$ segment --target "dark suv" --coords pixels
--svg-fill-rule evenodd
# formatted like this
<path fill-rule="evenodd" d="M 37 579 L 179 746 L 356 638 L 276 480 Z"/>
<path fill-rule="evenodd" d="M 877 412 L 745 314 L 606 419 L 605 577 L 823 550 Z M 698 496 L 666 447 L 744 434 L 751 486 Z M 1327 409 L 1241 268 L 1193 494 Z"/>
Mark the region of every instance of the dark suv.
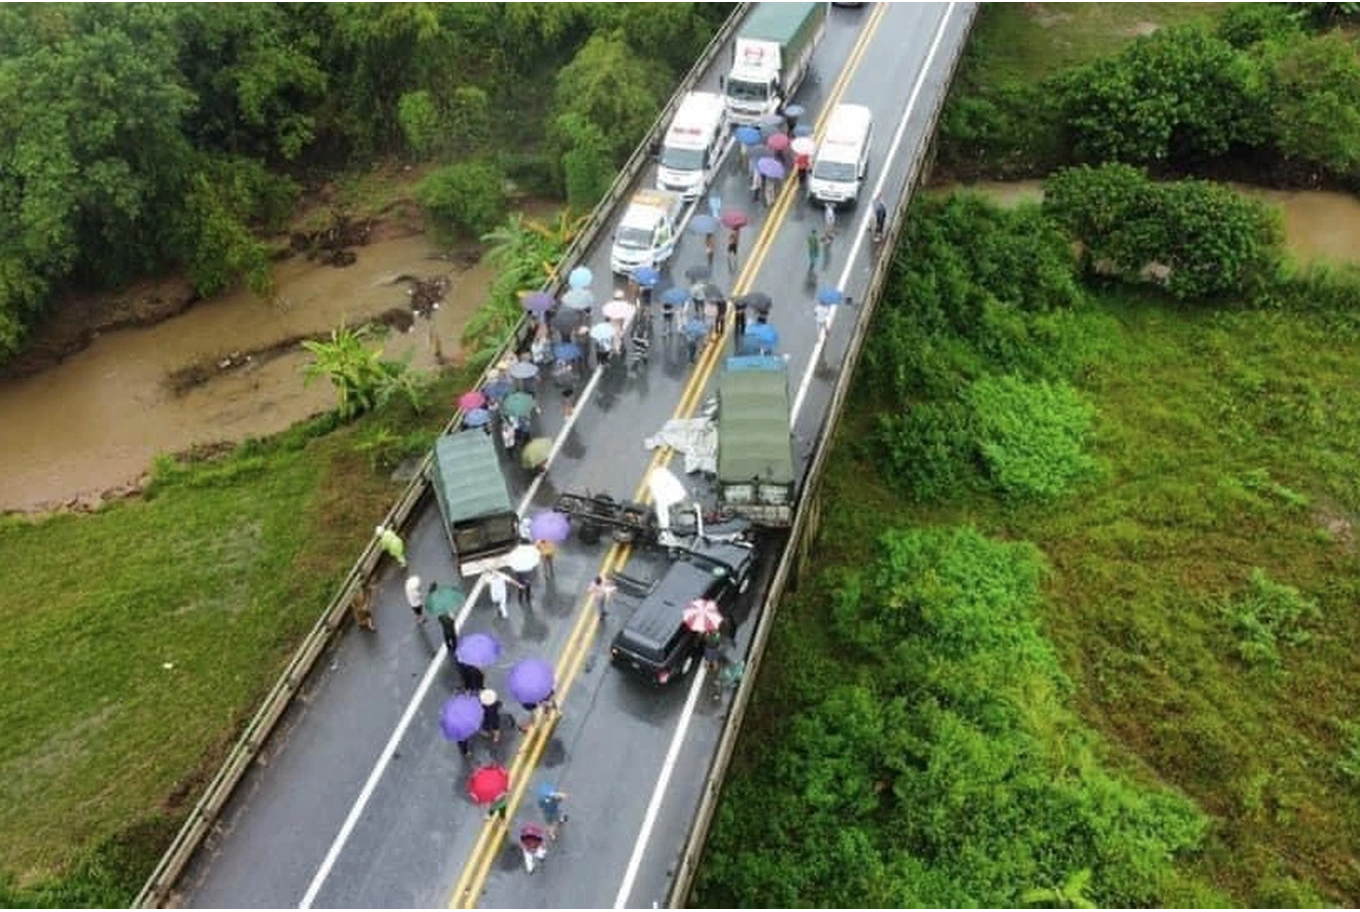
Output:
<path fill-rule="evenodd" d="M 754 545 L 743 541 L 709 543 L 681 553 L 644 597 L 611 644 L 611 659 L 615 665 L 660 685 L 688 674 L 703 651 L 700 635 L 685 626 L 682 619 L 683 610 L 693 599 L 713 599 L 727 616 L 738 596 L 748 588 L 756 554 Z"/>

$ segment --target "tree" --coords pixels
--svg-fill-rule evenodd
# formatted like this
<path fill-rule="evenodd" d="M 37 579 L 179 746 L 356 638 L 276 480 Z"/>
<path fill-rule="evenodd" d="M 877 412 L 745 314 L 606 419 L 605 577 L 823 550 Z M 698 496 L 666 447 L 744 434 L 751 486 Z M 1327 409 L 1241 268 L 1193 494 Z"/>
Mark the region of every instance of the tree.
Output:
<path fill-rule="evenodd" d="M 419 159 L 430 158 L 442 144 L 443 129 L 442 119 L 432 94 L 427 89 L 404 93 L 398 101 L 397 116 L 407 143 Z"/>
<path fill-rule="evenodd" d="M 636 54 L 621 32 L 593 35 L 557 77 L 554 108 L 557 122 L 563 114 L 575 113 L 598 129 L 611 162 L 616 166 L 622 164 L 651 125 L 661 107 L 669 82 L 667 73 Z"/>
<path fill-rule="evenodd" d="M 1021 900 L 1028 905 L 1034 905 L 1051 908 L 1076 909 L 1096 909 L 1096 905 L 1086 898 L 1085 892 L 1091 881 L 1092 872 L 1090 868 L 1084 868 L 1071 874 L 1058 888 L 1033 888 L 1025 891 Z"/>
<path fill-rule="evenodd" d="M 330 381 L 338 396 L 337 414 L 341 420 L 348 420 L 364 412 L 380 408 L 398 394 L 405 396 L 414 408 L 421 409 L 423 402 L 419 387 L 406 363 L 381 360 L 381 350 L 367 348 L 362 342 L 370 331 L 366 325 L 355 330 L 344 324 L 332 331 L 330 341 L 307 340 L 302 343 L 304 348 L 313 355 L 313 360 L 304 367 L 304 386 L 323 376 Z"/>
<path fill-rule="evenodd" d="M 1269 62 L 1272 124 L 1279 150 L 1289 158 L 1318 163 L 1335 173 L 1343 175 L 1360 173 L 1360 66 L 1353 43 L 1339 31 L 1318 37 L 1301 37 L 1286 43 L 1273 43 L 1265 54 Z"/>
<path fill-rule="evenodd" d="M 437 169 L 423 179 L 417 189 L 417 198 L 442 228 L 460 230 L 475 236 L 490 229 L 504 217 L 506 205 L 503 174 L 494 162 L 485 159 L 458 163 Z"/>

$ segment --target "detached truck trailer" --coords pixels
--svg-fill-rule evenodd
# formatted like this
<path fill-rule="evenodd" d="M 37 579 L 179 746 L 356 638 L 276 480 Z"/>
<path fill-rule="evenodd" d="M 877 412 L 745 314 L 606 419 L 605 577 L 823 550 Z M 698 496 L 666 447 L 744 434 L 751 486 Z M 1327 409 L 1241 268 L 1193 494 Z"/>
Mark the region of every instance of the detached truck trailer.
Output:
<path fill-rule="evenodd" d="M 738 125 L 755 125 L 762 116 L 775 113 L 792 100 L 808 69 L 814 49 L 825 33 L 828 4 L 802 2 L 784 3 L 760 2 L 738 32 L 734 45 L 732 67 L 723 82 L 729 121 Z"/>
<path fill-rule="evenodd" d="M 430 478 L 461 574 L 469 577 L 498 566 L 506 554 L 519 544 L 519 519 L 514 507 L 492 438 L 482 430 L 465 430 L 440 437 L 437 441 L 430 471 Z"/>
<path fill-rule="evenodd" d="M 717 481 L 719 506 L 737 513 L 762 526 L 783 528 L 791 525 L 794 502 L 795 470 L 792 445 L 787 361 L 777 356 L 745 356 L 729 358 L 718 384 L 718 436 Z"/>

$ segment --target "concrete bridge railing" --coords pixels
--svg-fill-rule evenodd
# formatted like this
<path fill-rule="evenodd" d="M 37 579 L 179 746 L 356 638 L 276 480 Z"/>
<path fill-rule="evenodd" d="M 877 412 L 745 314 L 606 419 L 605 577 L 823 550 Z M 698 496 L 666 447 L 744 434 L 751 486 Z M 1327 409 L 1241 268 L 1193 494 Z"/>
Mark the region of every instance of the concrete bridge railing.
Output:
<path fill-rule="evenodd" d="M 190 811 L 188 817 L 134 901 L 134 908 L 160 907 L 167 902 L 183 870 L 217 822 L 230 797 L 273 732 L 274 728 L 339 630 L 343 629 L 351 604 L 383 557 L 375 537 L 365 548 L 318 619 L 228 753 L 227 758 Z M 659 143 L 683 95 L 696 85 L 749 12 L 750 3 L 740 3 L 720 28 L 674 92 L 562 258 L 556 275 L 562 276 L 600 239 L 618 203 L 624 199 L 649 162 L 652 148 Z M 432 455 L 428 453 L 411 481 L 381 522 L 384 526 L 401 530 L 429 492 L 428 472 Z M 535 326 L 527 316 L 522 319 L 490 363 L 494 364 L 507 353 L 525 349 Z M 461 413 L 455 412 L 442 433 L 447 433 L 461 426 Z M 543 290 L 555 295 L 561 291 L 561 279 L 546 282 Z"/>

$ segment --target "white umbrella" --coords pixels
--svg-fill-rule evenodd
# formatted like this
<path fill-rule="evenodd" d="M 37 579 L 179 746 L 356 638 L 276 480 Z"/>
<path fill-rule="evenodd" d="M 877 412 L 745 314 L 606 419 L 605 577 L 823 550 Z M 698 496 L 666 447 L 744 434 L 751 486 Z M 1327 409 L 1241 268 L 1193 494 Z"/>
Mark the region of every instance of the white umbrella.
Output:
<path fill-rule="evenodd" d="M 601 344 L 606 345 L 610 343 L 614 338 L 616 331 L 612 323 L 606 321 L 595 324 L 591 327 L 590 332 L 591 337 Z"/>
<path fill-rule="evenodd" d="M 698 633 L 709 633 L 720 629 L 723 618 L 719 607 L 713 600 L 705 599 L 696 599 L 689 602 L 682 611 L 682 620 L 686 627 Z"/>
<path fill-rule="evenodd" d="M 793 139 L 790 147 L 794 154 L 810 156 L 814 154 L 816 149 L 816 142 L 810 137 L 804 136 Z"/>
<path fill-rule="evenodd" d="M 603 315 L 609 319 L 625 321 L 632 317 L 635 311 L 635 306 L 625 300 L 616 298 L 608 302 L 603 306 L 602 311 Z"/>
<path fill-rule="evenodd" d="M 541 554 L 537 547 L 531 544 L 521 544 L 507 554 L 504 563 L 514 572 L 528 572 L 536 568 L 541 560 Z"/>

